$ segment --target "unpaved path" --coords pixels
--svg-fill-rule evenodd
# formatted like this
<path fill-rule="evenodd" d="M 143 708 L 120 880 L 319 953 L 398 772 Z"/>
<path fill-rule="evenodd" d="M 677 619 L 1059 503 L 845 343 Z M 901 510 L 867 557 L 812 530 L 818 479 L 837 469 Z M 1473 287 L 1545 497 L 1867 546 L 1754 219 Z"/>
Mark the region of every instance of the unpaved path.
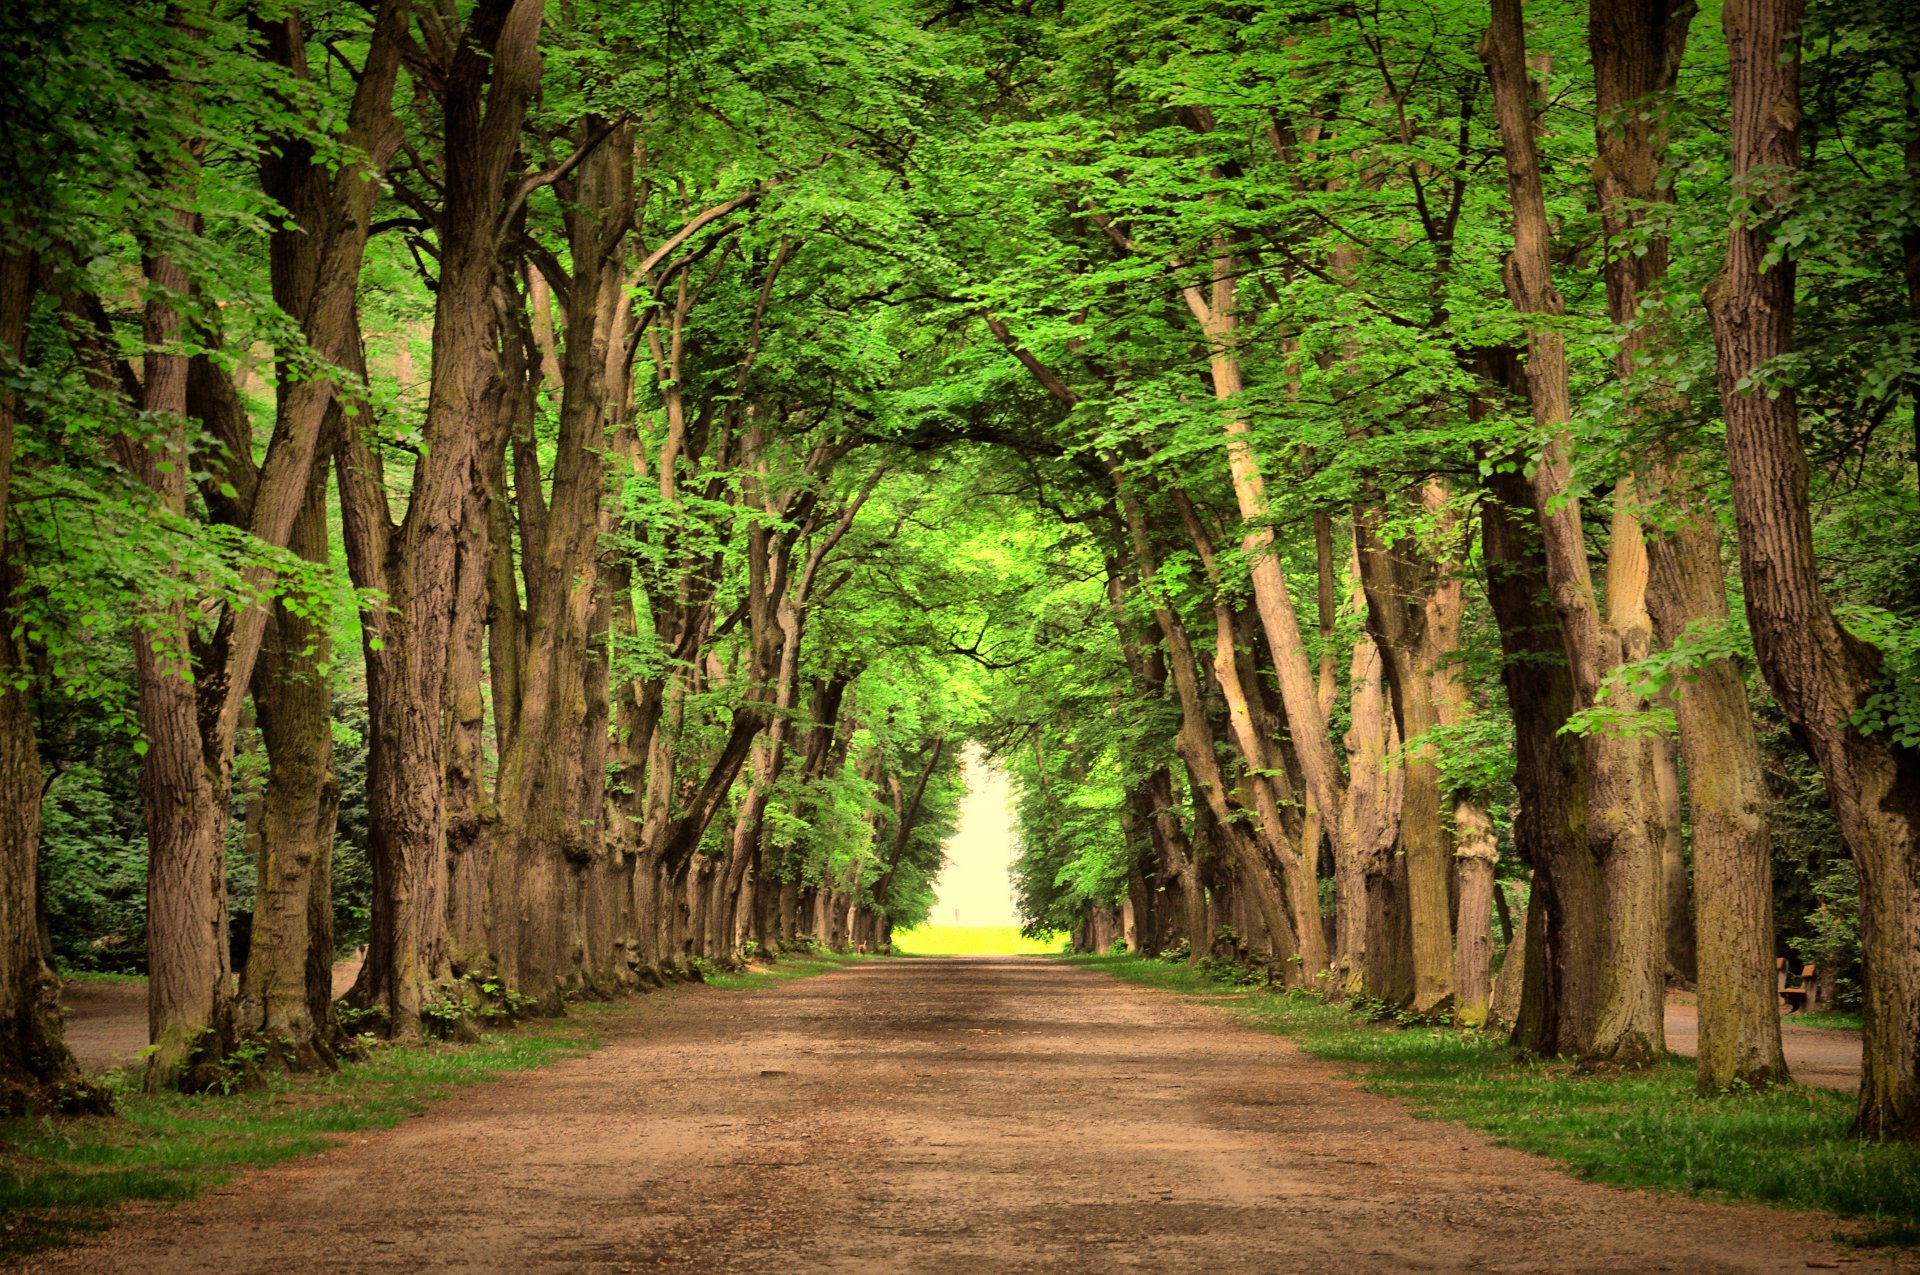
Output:
<path fill-rule="evenodd" d="M 137 1061 L 150 1040 L 146 982 L 70 979 L 64 983 L 61 992 L 65 1041 L 84 1070 L 102 1073 Z M 338 997 L 350 989 L 360 968 L 363 953 L 335 963 L 332 973 L 333 994 Z"/>
<path fill-rule="evenodd" d="M 1834 1265 L 1866 1271 L 1885 1258 L 1832 1247 L 1830 1219 L 1601 1188 L 1445 1122 L 1419 1121 L 1287 1045 L 1196 1004 L 1040 958 L 982 958 L 862 963 L 819 977 L 746 992 L 695 991 L 642 1002 L 597 1054 L 468 1090 L 400 1128 L 252 1176 L 186 1205 L 133 1212 L 97 1245 L 42 1256 L 38 1269 L 125 1272 L 532 1270 L 975 1273 L 1501 1271 L 1797 1271 Z"/>
<path fill-rule="evenodd" d="M 1863 1056 L 1862 1036 L 1858 1031 L 1797 1027 L 1790 1015 L 1782 1018 L 1782 1047 L 1791 1077 L 1797 1083 L 1855 1093 L 1859 1091 Z M 1690 1058 L 1698 1055 L 1698 1011 L 1691 999 L 1670 996 L 1665 1009 L 1665 1033 L 1668 1050 Z"/>

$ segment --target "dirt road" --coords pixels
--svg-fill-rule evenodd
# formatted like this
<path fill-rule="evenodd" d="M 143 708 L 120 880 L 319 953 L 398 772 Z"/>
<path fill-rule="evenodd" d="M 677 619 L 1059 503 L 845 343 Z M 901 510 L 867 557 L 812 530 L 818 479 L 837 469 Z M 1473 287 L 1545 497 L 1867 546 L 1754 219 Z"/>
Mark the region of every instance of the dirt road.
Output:
<path fill-rule="evenodd" d="M 1793 1015 L 1782 1018 L 1782 1049 L 1794 1082 L 1857 1094 L 1861 1081 L 1863 1041 L 1860 1032 L 1795 1026 Z M 1675 1054 L 1695 1058 L 1698 1053 L 1698 1011 L 1691 994 L 1670 995 L 1665 1010 L 1665 1032 L 1667 1048 Z"/>
<path fill-rule="evenodd" d="M 401 1128 L 250 1177 L 190 1204 L 133 1215 L 96 1245 L 44 1256 L 36 1269 L 130 1272 L 505 1270 L 912 1272 L 1338 1272 L 1428 1270 L 1567 1271 L 1797 1271 L 1833 1265 L 1867 1271 L 1879 1259 L 1823 1242 L 1835 1225 L 1819 1218 L 1620 1191 L 1578 1182 L 1541 1159 L 1496 1147 L 1452 1124 L 1411 1120 L 1397 1104 L 1362 1092 L 1331 1067 L 1197 1005 L 1038 958 L 981 958 L 863 963 L 820 977 L 748 992 L 703 990 L 644 1002 L 596 1055 L 469 1090 Z"/>

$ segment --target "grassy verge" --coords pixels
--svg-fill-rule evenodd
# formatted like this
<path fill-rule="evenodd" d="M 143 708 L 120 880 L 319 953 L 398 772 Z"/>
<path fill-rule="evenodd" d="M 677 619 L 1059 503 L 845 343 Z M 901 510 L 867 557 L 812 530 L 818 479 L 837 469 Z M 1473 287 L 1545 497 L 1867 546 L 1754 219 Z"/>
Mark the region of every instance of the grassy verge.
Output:
<path fill-rule="evenodd" d="M 1842 1012 L 1803 1012 L 1781 1017 L 1782 1027 L 1801 1027 L 1824 1030 L 1860 1032 L 1863 1028 L 1862 1018 L 1858 1013 Z"/>
<path fill-rule="evenodd" d="M 1289 1038 L 1317 1057 L 1351 1064 L 1368 1090 L 1406 1100 L 1421 1117 L 1457 1120 L 1507 1145 L 1559 1159 L 1583 1177 L 1602 1182 L 1758 1201 L 1873 1220 L 1883 1227 L 1870 1242 L 1911 1244 L 1920 1241 L 1920 1148 L 1859 1142 L 1846 1136 L 1854 1101 L 1833 1091 L 1794 1087 L 1708 1099 L 1694 1094 L 1692 1064 L 1679 1062 L 1629 1076 L 1586 1075 L 1565 1064 L 1522 1060 L 1504 1042 L 1457 1030 L 1379 1024 L 1312 997 L 1238 986 L 1224 970 L 1218 977 L 1148 958 L 1123 955 L 1064 958 L 1136 983 L 1178 992 L 1206 994 L 1226 1011 Z"/>
<path fill-rule="evenodd" d="M 732 972 L 709 966 L 702 969 L 702 977 L 708 986 L 732 990 L 776 984 L 828 972 L 851 963 L 879 958 L 867 956 L 835 953 L 822 949 L 809 953 L 784 955 L 774 964 L 752 964 L 744 971 Z"/>
<path fill-rule="evenodd" d="M 125 1200 L 174 1201 L 188 1199 L 243 1172 L 325 1149 L 345 1134 L 393 1126 L 466 1086 L 589 1053 L 633 1006 L 632 1002 L 575 1004 L 566 1018 L 534 1021 L 466 1045 L 443 1043 L 375 1049 L 370 1057 L 327 1075 L 276 1076 L 262 1089 L 226 1095 L 145 1094 L 122 1087 L 115 1116 L 0 1119 L 0 1258 L 17 1257 L 107 1227 L 113 1209 Z M 837 969 L 851 957 L 808 956 L 708 980 L 731 990 L 761 986 Z"/>

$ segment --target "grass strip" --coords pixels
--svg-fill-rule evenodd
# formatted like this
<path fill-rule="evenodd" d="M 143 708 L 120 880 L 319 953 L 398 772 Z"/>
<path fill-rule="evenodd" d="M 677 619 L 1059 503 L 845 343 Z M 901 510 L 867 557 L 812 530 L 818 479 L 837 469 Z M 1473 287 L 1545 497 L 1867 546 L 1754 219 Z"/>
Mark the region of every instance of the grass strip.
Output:
<path fill-rule="evenodd" d="M 1798 1085 L 1708 1098 L 1695 1094 L 1692 1062 L 1678 1059 L 1644 1072 L 1609 1075 L 1584 1073 L 1568 1063 L 1527 1059 L 1500 1039 L 1454 1028 L 1386 1024 L 1304 993 L 1237 985 L 1241 972 L 1228 966 L 1199 971 L 1139 955 L 1087 955 L 1062 958 L 1140 985 L 1205 997 L 1225 1012 L 1292 1040 L 1314 1057 L 1350 1064 L 1367 1090 L 1405 1100 L 1417 1116 L 1459 1121 L 1505 1145 L 1552 1157 L 1593 1181 L 1774 1204 L 1872 1220 L 1882 1228 L 1854 1243 L 1912 1244 L 1920 1240 L 1920 1147 L 1862 1142 L 1847 1135 L 1855 1104 L 1849 1095 Z"/>
<path fill-rule="evenodd" d="M 17 1257 L 107 1228 L 122 1201 L 185 1201 L 246 1171 L 326 1149 L 350 1133 L 391 1127 L 470 1085 L 584 1055 L 598 1048 L 635 1001 L 573 1004 L 565 1018 L 534 1020 L 467 1044 L 439 1043 L 374 1048 L 365 1060 L 349 1061 L 334 1073 L 273 1076 L 263 1088 L 230 1094 L 141 1093 L 117 1077 L 117 1112 L 107 1117 L 33 1117 L 0 1119 L 0 1259 Z M 714 973 L 707 982 L 731 990 L 766 986 L 841 968 L 851 957 L 807 955 L 737 973 Z"/>
<path fill-rule="evenodd" d="M 1800 1027 L 1823 1030 L 1860 1032 L 1864 1028 L 1861 1014 L 1841 1011 L 1824 1012 L 1800 1012 L 1781 1018 L 1783 1027 Z"/>

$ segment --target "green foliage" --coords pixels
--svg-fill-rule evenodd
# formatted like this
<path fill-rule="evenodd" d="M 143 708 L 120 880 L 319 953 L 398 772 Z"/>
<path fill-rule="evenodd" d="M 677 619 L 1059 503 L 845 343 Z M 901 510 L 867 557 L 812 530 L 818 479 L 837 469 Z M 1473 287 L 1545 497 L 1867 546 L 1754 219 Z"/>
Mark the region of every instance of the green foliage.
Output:
<path fill-rule="evenodd" d="M 1859 883 L 1852 860 L 1843 857 L 1832 859 L 1825 874 L 1811 886 L 1818 905 L 1805 917 L 1805 934 L 1790 941 L 1791 951 L 1802 961 L 1833 972 L 1835 1002 L 1844 1006 L 1858 1005 L 1862 992 L 1860 976 L 1862 958 Z"/>
<path fill-rule="evenodd" d="M 145 905 L 146 843 L 140 811 L 137 768 L 123 765 L 116 774 L 79 761 L 56 774 L 42 802 L 42 891 L 47 903 L 48 931 L 61 966 L 66 969 L 136 973 L 145 970 Z"/>

